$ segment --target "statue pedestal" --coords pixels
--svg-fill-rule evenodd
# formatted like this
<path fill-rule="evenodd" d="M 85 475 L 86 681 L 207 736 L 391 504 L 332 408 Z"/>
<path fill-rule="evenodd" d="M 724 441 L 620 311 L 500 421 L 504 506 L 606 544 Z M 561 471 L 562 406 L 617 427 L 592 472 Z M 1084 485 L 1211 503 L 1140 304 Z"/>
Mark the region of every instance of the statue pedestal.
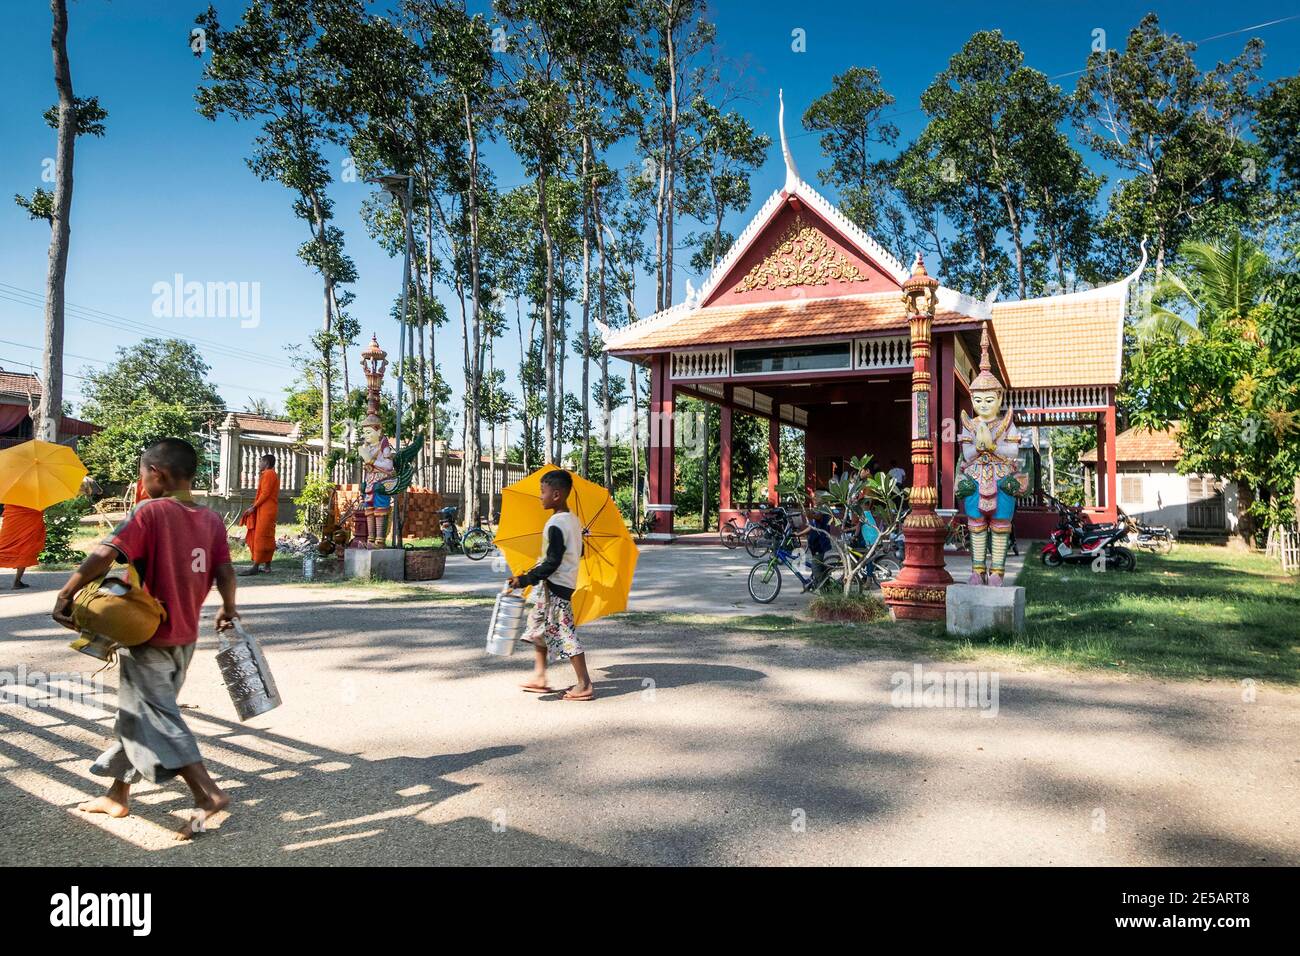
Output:
<path fill-rule="evenodd" d="M 947 587 L 946 602 L 946 629 L 949 634 L 967 636 L 989 631 L 1018 634 L 1024 631 L 1025 592 L 1023 587 L 1015 586 L 995 587 L 954 584 Z"/>
<path fill-rule="evenodd" d="M 378 549 L 348 548 L 344 552 L 344 576 L 351 578 L 358 578 L 374 580 L 405 580 L 405 549 L 389 548 Z"/>

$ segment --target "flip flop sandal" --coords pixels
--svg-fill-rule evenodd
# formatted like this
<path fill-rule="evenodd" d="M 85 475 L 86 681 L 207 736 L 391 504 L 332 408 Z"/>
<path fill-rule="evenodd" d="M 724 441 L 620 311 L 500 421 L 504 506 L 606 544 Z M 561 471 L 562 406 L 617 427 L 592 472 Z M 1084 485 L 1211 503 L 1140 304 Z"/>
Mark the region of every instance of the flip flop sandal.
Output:
<path fill-rule="evenodd" d="M 576 695 L 570 690 L 564 694 L 561 700 L 568 701 L 590 701 L 595 699 L 594 691 L 590 691 L 585 694 Z"/>
<path fill-rule="evenodd" d="M 539 687 L 535 685 L 529 685 L 525 684 L 520 686 L 520 689 L 527 693 L 540 694 L 546 694 L 555 693 L 556 689 L 549 687 Z"/>

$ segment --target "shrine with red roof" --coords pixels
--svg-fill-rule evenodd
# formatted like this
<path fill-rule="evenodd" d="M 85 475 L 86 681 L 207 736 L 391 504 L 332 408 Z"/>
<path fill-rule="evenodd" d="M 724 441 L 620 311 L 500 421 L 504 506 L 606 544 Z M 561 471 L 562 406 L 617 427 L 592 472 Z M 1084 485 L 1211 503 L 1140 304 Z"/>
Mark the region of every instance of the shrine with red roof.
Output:
<path fill-rule="evenodd" d="M 876 469 L 908 468 L 912 445 L 910 404 L 913 362 L 903 284 L 911 271 L 799 176 L 781 131 L 787 180 L 773 192 L 706 280 L 697 296 L 605 335 L 607 353 L 650 368 L 648 509 L 655 518 L 655 540 L 673 539 L 675 404 L 684 395 L 721 406 L 719 464 L 709 472 L 720 480 L 720 521 L 743 514 L 750 503 L 731 500 L 731 428 L 735 412 L 757 416 L 769 422 L 769 499 L 775 504 L 782 424 L 803 430 L 807 490 L 822 489 L 853 455 L 870 452 Z M 1116 392 L 1121 376 L 1122 338 L 1130 291 L 1142 269 L 1110 284 L 1078 292 L 1020 301 L 985 301 L 940 284 L 933 318 L 929 407 L 939 509 L 955 509 L 959 412 L 972 410 L 968 386 L 978 369 L 981 331 L 988 327 L 994 371 L 1007 389 L 1003 400 L 1024 432 L 1036 426 L 1081 425 L 1097 429 L 1099 499 L 1092 509 L 1095 520 L 1114 520 L 1116 512 L 1115 466 Z M 1021 537 L 1043 537 L 1056 521 L 1044 503 L 1040 477 L 1016 510 L 1016 530 Z M 1036 446 L 1024 449 L 1030 474 L 1041 476 Z"/>

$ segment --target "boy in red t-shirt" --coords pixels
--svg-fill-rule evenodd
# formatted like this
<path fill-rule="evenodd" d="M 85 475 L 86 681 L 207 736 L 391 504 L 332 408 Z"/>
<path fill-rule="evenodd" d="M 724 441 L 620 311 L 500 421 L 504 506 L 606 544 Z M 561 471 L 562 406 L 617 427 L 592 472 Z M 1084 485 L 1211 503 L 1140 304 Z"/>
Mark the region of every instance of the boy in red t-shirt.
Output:
<path fill-rule="evenodd" d="M 157 783 L 179 775 L 191 787 L 197 810 L 176 837 L 187 840 L 228 807 L 229 798 L 218 788 L 203 765 L 195 738 L 183 720 L 177 700 L 197 641 L 200 608 L 215 580 L 223 602 L 215 620 L 218 631 L 232 626 L 238 614 L 235 605 L 236 584 L 223 521 L 211 510 L 194 504 L 190 487 L 198 461 L 190 443 L 169 437 L 150 445 L 140 460 L 140 479 L 148 495 L 102 545 L 96 546 L 59 593 L 53 615 L 57 622 L 76 630 L 71 611 L 77 591 L 106 573 L 118 559 L 132 563 L 146 588 L 165 608 L 168 616 L 148 643 L 120 650 L 119 707 L 115 730 L 119 740 L 94 762 L 91 772 L 115 779 L 106 795 L 79 806 L 82 811 L 124 818 L 129 812 L 129 788 L 141 778 Z"/>

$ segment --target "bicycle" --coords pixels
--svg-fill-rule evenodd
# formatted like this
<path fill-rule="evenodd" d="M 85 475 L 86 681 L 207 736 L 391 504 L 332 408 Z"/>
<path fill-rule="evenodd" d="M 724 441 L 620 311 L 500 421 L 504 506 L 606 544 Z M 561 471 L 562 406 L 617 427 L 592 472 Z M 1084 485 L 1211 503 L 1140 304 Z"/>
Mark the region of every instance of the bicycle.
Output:
<path fill-rule="evenodd" d="M 795 561 L 800 552 L 794 549 L 794 534 L 788 527 L 781 539 L 771 550 L 766 561 L 759 561 L 750 571 L 747 581 L 747 589 L 752 599 L 758 603 L 771 604 L 779 594 L 782 586 L 781 571 L 782 565 L 800 581 L 802 592 L 819 591 L 834 586 L 843 588 L 842 578 L 836 582 L 831 565 L 823 563 L 821 569 L 814 569 L 812 577 L 804 577 Z"/>
<path fill-rule="evenodd" d="M 970 540 L 968 527 L 964 521 L 960 520 L 959 516 L 955 514 L 949 518 L 948 527 L 943 546 L 945 550 L 970 551 Z"/>
<path fill-rule="evenodd" d="M 719 532 L 720 542 L 729 549 L 734 549 L 742 545 L 745 532 L 747 531 L 747 525 L 739 522 L 733 517 L 722 523 Z"/>
<path fill-rule="evenodd" d="M 761 558 L 770 552 L 776 543 L 782 541 L 791 528 L 790 515 L 781 507 L 770 507 L 763 510 L 761 518 L 745 531 L 743 541 L 746 552 L 755 559 Z"/>
<path fill-rule="evenodd" d="M 444 546 L 451 552 L 459 551 L 471 560 L 480 561 L 494 550 L 493 538 L 483 529 L 477 525 L 468 529 L 462 534 L 455 523 L 456 508 L 452 506 L 441 510 L 441 528 Z"/>

